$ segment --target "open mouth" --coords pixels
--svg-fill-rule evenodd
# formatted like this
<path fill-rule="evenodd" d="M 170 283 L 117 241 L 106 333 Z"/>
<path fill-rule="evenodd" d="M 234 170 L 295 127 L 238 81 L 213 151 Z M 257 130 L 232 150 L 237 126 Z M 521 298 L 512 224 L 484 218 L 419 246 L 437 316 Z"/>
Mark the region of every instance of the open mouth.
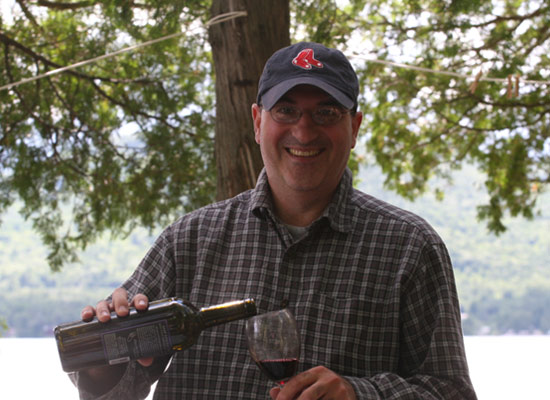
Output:
<path fill-rule="evenodd" d="M 286 148 L 286 151 L 290 154 L 294 156 L 301 157 L 313 157 L 318 155 L 321 154 L 322 150 L 302 150 L 291 148 Z"/>

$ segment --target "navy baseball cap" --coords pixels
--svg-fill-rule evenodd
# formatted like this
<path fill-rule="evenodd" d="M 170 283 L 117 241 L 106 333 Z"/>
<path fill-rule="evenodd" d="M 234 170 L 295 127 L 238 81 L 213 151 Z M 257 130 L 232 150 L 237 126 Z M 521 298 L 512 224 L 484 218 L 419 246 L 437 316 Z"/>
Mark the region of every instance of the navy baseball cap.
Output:
<path fill-rule="evenodd" d="M 306 84 L 315 86 L 325 91 L 347 109 L 353 109 L 357 107 L 357 99 L 359 92 L 359 83 L 355 71 L 343 53 L 338 50 L 329 48 L 317 43 L 309 42 L 300 42 L 276 51 L 268 60 L 265 65 L 259 81 L 257 104 L 262 105 L 266 110 L 270 110 L 285 93 L 297 85 Z"/>

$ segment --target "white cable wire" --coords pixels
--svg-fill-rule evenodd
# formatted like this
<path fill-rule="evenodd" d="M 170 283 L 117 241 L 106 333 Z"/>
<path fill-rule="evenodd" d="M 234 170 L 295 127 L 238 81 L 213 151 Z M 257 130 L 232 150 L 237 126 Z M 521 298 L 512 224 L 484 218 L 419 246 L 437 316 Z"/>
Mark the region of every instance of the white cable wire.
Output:
<path fill-rule="evenodd" d="M 387 65 L 392 67 L 396 67 L 430 73 L 439 74 L 450 76 L 458 78 L 465 79 L 471 78 L 471 76 L 454 72 L 441 70 L 437 70 L 406 64 L 391 61 L 369 58 L 355 53 L 351 56 L 355 58 L 361 59 L 368 62 L 377 63 Z M 487 81 L 500 83 L 504 83 L 508 82 L 508 78 L 495 78 L 480 76 L 477 81 Z M 543 85 L 550 85 L 550 80 L 545 81 L 533 80 L 526 80 L 520 78 L 521 82 L 526 84 Z"/>
<path fill-rule="evenodd" d="M 166 40 L 180 36 L 187 32 L 179 32 L 142 43 L 124 48 L 114 52 L 83 61 L 64 67 L 49 71 L 45 73 L 0 87 L 0 91 L 10 89 L 17 86 L 46 77 L 55 75 L 65 71 L 70 70 L 127 52 L 151 45 Z M 463 79 L 471 78 L 471 76 L 449 71 L 437 70 L 384 60 L 368 58 L 354 52 L 353 57 L 361 59 L 368 62 L 376 63 L 428 73 L 440 74 Z M 238 11 L 221 14 L 215 17 L 206 22 L 205 27 L 208 28 L 209 26 L 247 15 L 246 11 Z M 483 76 L 478 76 L 475 81 L 487 81 L 501 83 L 509 82 L 509 78 L 494 78 Z M 520 81 L 525 84 L 540 85 L 550 85 L 550 81 L 525 80 L 520 77 Z"/>
<path fill-rule="evenodd" d="M 46 77 L 52 76 L 68 70 L 70 70 L 108 58 L 124 53 L 154 44 L 159 42 L 177 37 L 190 32 L 186 31 L 172 34 L 148 41 L 121 49 L 107 54 L 83 61 L 67 66 L 58 68 L 39 75 L 8 84 L 0 87 L 0 91 L 10 89 L 14 87 Z M 221 14 L 213 18 L 206 22 L 205 27 L 207 28 L 212 25 L 218 24 L 229 20 L 247 15 L 246 11 L 235 11 L 237 12 L 232 12 Z"/>

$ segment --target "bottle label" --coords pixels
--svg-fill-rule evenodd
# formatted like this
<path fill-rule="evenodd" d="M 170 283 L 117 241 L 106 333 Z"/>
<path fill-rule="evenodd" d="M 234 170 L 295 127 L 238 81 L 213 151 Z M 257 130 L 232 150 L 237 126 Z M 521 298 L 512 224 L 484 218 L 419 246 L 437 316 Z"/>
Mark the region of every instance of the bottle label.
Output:
<path fill-rule="evenodd" d="M 102 343 L 106 358 L 111 365 L 122 363 L 141 358 L 167 354 L 172 353 L 172 343 L 168 328 L 168 321 L 161 321 L 135 327 L 110 331 L 102 335 Z"/>

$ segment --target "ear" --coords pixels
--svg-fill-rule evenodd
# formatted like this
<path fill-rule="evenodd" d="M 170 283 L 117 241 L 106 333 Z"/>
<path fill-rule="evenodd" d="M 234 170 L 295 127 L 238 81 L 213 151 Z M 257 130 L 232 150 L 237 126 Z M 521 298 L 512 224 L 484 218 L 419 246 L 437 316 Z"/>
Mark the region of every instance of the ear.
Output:
<path fill-rule="evenodd" d="M 355 147 L 359 129 L 363 118 L 363 113 L 358 111 L 352 118 L 351 125 L 352 123 L 352 136 L 353 138 L 351 147 L 353 148 Z"/>
<path fill-rule="evenodd" d="M 253 104 L 251 109 L 252 113 L 253 124 L 255 135 L 255 139 L 258 144 L 260 144 L 260 132 L 261 120 L 262 108 L 256 104 Z"/>

